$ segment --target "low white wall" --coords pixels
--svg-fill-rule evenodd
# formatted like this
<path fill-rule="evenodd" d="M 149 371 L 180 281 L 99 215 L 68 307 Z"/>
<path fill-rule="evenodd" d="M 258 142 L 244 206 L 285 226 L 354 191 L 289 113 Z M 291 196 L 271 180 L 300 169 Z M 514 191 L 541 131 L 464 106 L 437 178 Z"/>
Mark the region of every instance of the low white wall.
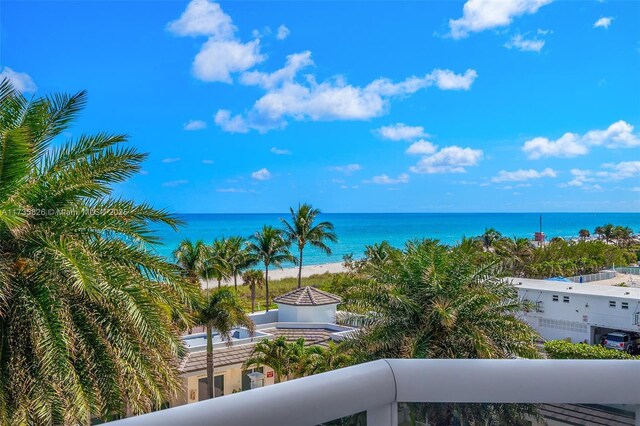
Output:
<path fill-rule="evenodd" d="M 249 313 L 249 317 L 253 320 L 254 324 L 259 325 L 261 324 L 274 323 L 279 321 L 279 309 L 275 309 L 267 312 L 266 311 L 262 311 L 250 314 Z"/>
<path fill-rule="evenodd" d="M 323 323 L 335 323 L 336 319 L 336 310 L 337 304 L 314 306 L 292 306 L 283 304 L 279 306 L 278 322 L 300 322 Z"/>

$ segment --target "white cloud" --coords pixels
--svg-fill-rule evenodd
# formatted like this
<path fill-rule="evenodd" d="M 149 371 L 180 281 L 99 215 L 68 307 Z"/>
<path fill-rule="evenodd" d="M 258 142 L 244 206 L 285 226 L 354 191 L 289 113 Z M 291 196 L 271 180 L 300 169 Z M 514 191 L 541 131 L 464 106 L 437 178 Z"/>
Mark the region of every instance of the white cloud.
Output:
<path fill-rule="evenodd" d="M 191 120 L 184 124 L 184 130 L 191 131 L 206 129 L 207 125 L 205 121 L 199 120 Z"/>
<path fill-rule="evenodd" d="M 351 163 L 353 164 L 349 164 L 342 166 L 333 166 L 329 167 L 329 170 L 332 171 L 343 173 L 347 175 L 349 175 L 353 173 L 354 172 L 359 171 L 362 169 L 361 165 L 356 163 Z"/>
<path fill-rule="evenodd" d="M 518 34 L 512 37 L 509 42 L 505 43 L 505 47 L 511 49 L 515 48 L 521 51 L 525 51 L 540 52 L 545 44 L 545 40 L 531 39 L 525 39 L 522 35 Z"/>
<path fill-rule="evenodd" d="M 166 187 L 176 187 L 184 185 L 188 183 L 188 181 L 186 180 L 176 180 L 172 181 L 164 182 L 162 185 Z"/>
<path fill-rule="evenodd" d="M 506 26 L 510 24 L 514 18 L 526 14 L 532 14 L 537 12 L 539 8 L 551 2 L 551 0 L 468 0 L 463 7 L 463 16 L 458 19 L 450 19 L 449 24 L 451 37 L 458 39 L 466 37 L 470 32 L 480 32 L 489 29 Z"/>
<path fill-rule="evenodd" d="M 273 146 L 270 150 L 271 153 L 278 155 L 291 155 L 292 153 L 290 150 L 286 149 L 281 149 L 274 147 Z"/>
<path fill-rule="evenodd" d="M 435 174 L 436 173 L 466 173 L 466 167 L 477 165 L 483 156 L 482 150 L 467 148 L 463 148 L 456 146 L 450 146 L 444 148 L 432 155 L 426 156 L 419 160 L 416 166 L 411 167 L 410 170 L 415 173 Z"/>
<path fill-rule="evenodd" d="M 276 37 L 278 40 L 282 40 L 286 39 L 289 35 L 290 34 L 290 30 L 284 25 L 280 25 L 277 30 Z"/>
<path fill-rule="evenodd" d="M 251 176 L 253 179 L 262 181 L 267 180 L 269 180 L 272 176 L 270 172 L 265 168 L 263 168 L 259 170 L 252 173 Z"/>
<path fill-rule="evenodd" d="M 272 73 L 267 73 L 256 71 L 246 72 L 241 75 L 240 82 L 246 85 L 256 85 L 266 89 L 270 89 L 285 82 L 292 82 L 295 77 L 300 70 L 315 64 L 311 61 L 311 51 L 305 51 L 293 54 L 287 56 L 285 66 L 282 68 Z"/>
<path fill-rule="evenodd" d="M 557 176 L 557 172 L 550 168 L 546 168 L 545 170 L 539 171 L 532 169 L 524 170 L 526 169 L 521 169 L 513 171 L 507 171 L 503 170 L 499 172 L 497 176 L 493 177 L 491 180 L 496 183 L 501 182 L 524 181 L 531 179 L 537 179 L 545 177 L 552 177 L 552 178 Z"/>
<path fill-rule="evenodd" d="M 229 15 L 222 10 L 219 4 L 205 0 L 192 0 L 187 6 L 180 18 L 171 22 L 167 25 L 167 29 L 174 34 L 181 36 L 214 36 L 220 38 L 232 38 L 236 30 Z"/>
<path fill-rule="evenodd" d="M 260 54 L 260 43 L 259 39 L 244 43 L 237 40 L 218 40 L 214 38 L 210 38 L 203 46 L 199 53 L 196 56 L 193 63 L 193 71 L 195 76 L 200 80 L 212 82 L 219 82 L 232 83 L 231 74 L 244 71 L 263 61 L 267 57 Z"/>
<path fill-rule="evenodd" d="M 231 74 L 244 71 L 265 60 L 267 56 L 260 54 L 260 42 L 258 38 L 248 42 L 244 43 L 235 36 L 237 29 L 233 24 L 231 18 L 221 8 L 219 4 L 206 0 L 192 0 L 179 19 L 171 22 L 167 26 L 167 30 L 179 36 L 207 36 L 208 40 L 203 45 L 193 62 L 193 72 L 195 77 L 204 81 L 232 83 Z"/>
<path fill-rule="evenodd" d="M 434 80 L 437 87 L 443 90 L 469 90 L 471 86 L 477 77 L 477 72 L 472 69 L 468 69 L 463 75 L 459 75 L 449 70 L 441 70 L 439 69 L 434 71 L 431 75 Z"/>
<path fill-rule="evenodd" d="M 202 160 L 202 163 L 208 165 L 214 164 L 214 161 L 209 159 L 204 159 L 206 160 Z"/>
<path fill-rule="evenodd" d="M 235 116 L 245 124 L 239 127 L 243 132 L 248 128 L 262 132 L 286 126 L 288 119 L 321 121 L 344 120 L 365 120 L 383 115 L 388 111 L 391 98 L 410 95 L 417 91 L 434 85 L 443 90 L 468 90 L 477 76 L 476 70 L 468 70 L 460 76 L 449 70 L 436 70 L 422 77 L 411 77 L 397 83 L 385 78 L 376 79 L 364 87 L 349 85 L 342 76 L 336 76 L 319 84 L 313 75 L 306 75 L 304 81 L 296 81 L 297 75 L 301 69 L 313 64 L 309 51 L 287 56 L 287 62 L 284 67 L 272 73 L 252 72 L 244 74 L 241 79 L 242 84 L 258 85 L 267 91 L 244 116 Z"/>
<path fill-rule="evenodd" d="M 614 18 L 612 17 L 602 17 L 596 21 L 593 26 L 593 28 L 601 28 L 608 29 L 608 28 L 611 24 Z"/>
<path fill-rule="evenodd" d="M 626 161 L 624 162 L 603 164 L 601 170 L 572 169 L 571 172 L 573 179 L 564 185 L 569 186 L 583 187 L 585 183 L 617 181 L 636 177 L 640 176 L 640 161 Z"/>
<path fill-rule="evenodd" d="M 429 136 L 424 130 L 423 126 L 409 126 L 403 123 L 399 123 L 387 126 L 383 126 L 375 130 L 378 135 L 384 139 L 396 141 L 400 141 L 404 140 L 409 141 Z"/>
<path fill-rule="evenodd" d="M 217 191 L 215 192 L 224 193 L 253 193 L 256 191 L 252 189 L 246 190 L 248 189 L 238 188 L 219 188 L 215 190 Z"/>
<path fill-rule="evenodd" d="M 409 175 L 405 173 L 401 173 L 398 177 L 394 178 L 389 177 L 388 175 L 384 174 L 377 176 L 373 176 L 370 180 L 366 180 L 362 182 L 366 183 L 384 185 L 399 184 L 405 184 L 409 182 Z"/>
<path fill-rule="evenodd" d="M 429 155 L 434 153 L 437 151 L 437 147 L 433 144 L 425 140 L 420 140 L 413 143 L 409 146 L 405 152 L 406 154 L 415 155 Z"/>
<path fill-rule="evenodd" d="M 545 137 L 537 137 L 525 142 L 522 149 L 526 153 L 530 159 L 537 159 L 545 157 L 573 157 L 587 154 L 591 146 L 604 146 L 608 148 L 617 148 L 622 147 L 627 148 L 640 146 L 640 138 L 633 131 L 634 127 L 624 121 L 621 120 L 612 124 L 606 130 L 592 130 L 583 135 L 572 133 L 566 133 L 557 140 L 550 140 Z"/>
<path fill-rule="evenodd" d="M 26 73 L 21 72 L 17 72 L 10 68 L 5 65 L 0 73 L 0 80 L 7 78 L 13 85 L 16 90 L 20 92 L 27 93 L 34 93 L 37 89 L 36 85 L 30 76 Z"/>
<path fill-rule="evenodd" d="M 172 163 L 180 161 L 182 159 L 179 157 L 171 157 L 169 158 L 163 158 L 165 159 L 161 160 L 162 162 L 163 163 Z"/>
<path fill-rule="evenodd" d="M 636 192 L 640 192 L 640 187 L 633 187 L 629 189 L 631 190 L 629 191 Z"/>
<path fill-rule="evenodd" d="M 224 110 L 220 109 L 222 110 L 218 110 L 214 117 L 214 122 L 226 132 L 235 133 L 247 133 L 249 130 L 249 128 L 243 117 L 239 115 L 231 116 L 231 112 L 228 110 Z"/>

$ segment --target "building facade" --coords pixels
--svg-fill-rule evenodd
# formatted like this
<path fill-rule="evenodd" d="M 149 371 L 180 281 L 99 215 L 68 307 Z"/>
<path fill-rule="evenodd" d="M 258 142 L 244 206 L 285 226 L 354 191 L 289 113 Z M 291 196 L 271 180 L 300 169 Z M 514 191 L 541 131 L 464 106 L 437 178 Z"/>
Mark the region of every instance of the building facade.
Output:
<path fill-rule="evenodd" d="M 532 279 L 510 278 L 518 290 L 519 297 L 532 302 L 533 309 L 522 313 L 522 318 L 538 331 L 544 340 L 567 339 L 575 343 L 582 342 L 596 344 L 608 333 L 614 331 L 640 332 L 640 288 L 594 283 L 580 283 Z"/>

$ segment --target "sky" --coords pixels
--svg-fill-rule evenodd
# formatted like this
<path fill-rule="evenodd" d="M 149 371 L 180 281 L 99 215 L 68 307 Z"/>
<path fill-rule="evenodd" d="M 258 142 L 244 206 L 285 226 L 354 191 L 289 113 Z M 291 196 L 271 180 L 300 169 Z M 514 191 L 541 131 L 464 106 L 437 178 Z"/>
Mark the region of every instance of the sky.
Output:
<path fill-rule="evenodd" d="M 89 105 L 59 143 L 96 132 L 127 133 L 130 145 L 149 154 L 140 174 L 115 189 L 119 195 L 179 213 L 283 212 L 300 202 L 309 202 L 327 212 L 467 212 L 640 211 L 640 2 L 610 1 L 495 0 L 386 2 L 251 1 L 9 1 L 0 2 L 0 73 L 29 97 L 88 89 Z"/>

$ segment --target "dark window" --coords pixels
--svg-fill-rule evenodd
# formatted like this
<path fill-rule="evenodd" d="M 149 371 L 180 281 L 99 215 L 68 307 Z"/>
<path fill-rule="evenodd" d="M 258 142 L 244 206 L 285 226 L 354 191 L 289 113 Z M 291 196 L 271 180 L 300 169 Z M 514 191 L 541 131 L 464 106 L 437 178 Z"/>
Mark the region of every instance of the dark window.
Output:
<path fill-rule="evenodd" d="M 628 307 L 628 302 L 621 302 L 621 309 L 628 309 L 629 305 Z"/>
<path fill-rule="evenodd" d="M 224 375 L 219 375 L 214 377 L 214 393 L 215 397 L 224 396 Z M 206 377 L 198 380 L 198 388 L 199 396 L 198 400 L 200 401 L 208 399 L 207 385 L 208 381 Z"/>
<path fill-rule="evenodd" d="M 563 296 L 563 303 L 569 303 L 570 301 L 570 297 L 568 296 Z"/>
<path fill-rule="evenodd" d="M 616 301 L 609 301 L 609 307 L 614 308 L 616 308 Z"/>
<path fill-rule="evenodd" d="M 558 302 L 559 301 L 559 297 L 558 295 L 554 295 L 553 294 L 552 299 L 554 302 Z"/>

